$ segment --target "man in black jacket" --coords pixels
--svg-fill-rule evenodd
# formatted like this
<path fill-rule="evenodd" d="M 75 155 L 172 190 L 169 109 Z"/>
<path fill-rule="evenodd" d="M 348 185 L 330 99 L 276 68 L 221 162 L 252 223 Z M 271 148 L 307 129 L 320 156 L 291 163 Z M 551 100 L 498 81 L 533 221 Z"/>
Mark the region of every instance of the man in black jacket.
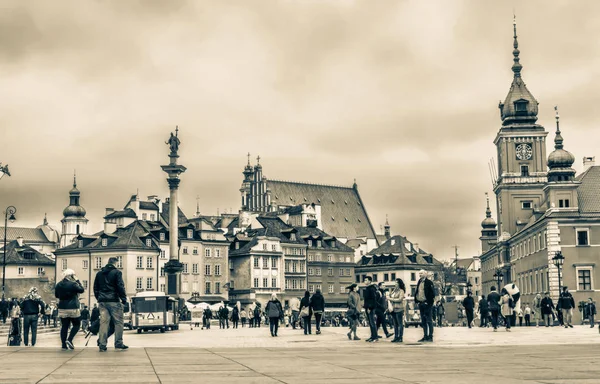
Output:
<path fill-rule="evenodd" d="M 594 328 L 594 318 L 597 313 L 595 303 L 594 304 L 592 297 L 588 298 L 588 302 L 586 303 L 584 311 L 585 317 L 589 320 L 590 324 L 590 328 Z"/>
<path fill-rule="evenodd" d="M 8 316 L 9 308 L 9 303 L 5 298 L 4 296 L 3 296 L 0 302 L 0 317 L 3 323 L 5 324 Z"/>
<path fill-rule="evenodd" d="M 377 330 L 381 326 L 387 338 L 391 337 L 393 335 L 388 330 L 386 324 L 386 314 L 388 310 L 388 301 L 385 295 L 385 292 L 383 288 L 383 284 L 381 282 L 378 284 L 377 297 L 377 306 L 375 311 L 376 317 L 376 322 Z"/>
<path fill-rule="evenodd" d="M 118 262 L 118 257 L 110 257 L 107 265 L 101 270 L 96 275 L 94 283 L 94 295 L 99 304 L 100 317 L 99 348 L 101 352 L 107 351 L 107 341 L 110 321 L 113 320 L 115 327 L 115 349 L 127 349 L 128 347 L 123 342 L 123 331 L 124 327 L 123 314 L 124 305 L 128 305 L 126 293 L 121 271 L 115 267 Z"/>
<path fill-rule="evenodd" d="M 474 313 L 474 309 L 475 303 L 471 291 L 467 291 L 467 296 L 463 301 L 463 306 L 465 309 L 467 319 L 468 327 L 469 328 L 471 328 L 471 324 L 473 321 Z"/>
<path fill-rule="evenodd" d="M 44 313 L 45 305 L 40 296 L 38 295 L 37 288 L 32 287 L 27 295 L 23 299 L 20 306 L 23 317 L 23 321 L 24 345 L 27 346 L 28 342 L 29 331 L 31 328 L 31 346 L 35 346 L 36 342 L 38 319 L 40 313 Z"/>
<path fill-rule="evenodd" d="M 500 304 L 499 304 L 501 297 L 496 290 L 496 286 L 492 286 L 491 291 L 487 298 L 488 306 L 491 316 L 492 325 L 495 333 L 497 331 L 498 325 L 498 320 L 500 308 Z"/>
<path fill-rule="evenodd" d="M 368 319 L 371 335 L 366 341 L 369 342 L 374 342 L 378 341 L 377 329 L 375 316 L 375 312 L 377 305 L 377 287 L 372 282 L 371 278 L 366 277 L 364 281 L 366 287 L 364 291 L 364 308 Z"/>
<path fill-rule="evenodd" d="M 573 297 L 569 291 L 568 292 L 568 287 L 564 286 L 562 289 L 563 291 L 560 296 L 559 301 L 559 305 L 561 309 L 563 319 L 564 327 L 567 328 L 573 328 L 572 321 L 573 308 L 575 308 L 575 303 Z"/>
<path fill-rule="evenodd" d="M 420 312 L 422 325 L 424 336 L 419 342 L 433 342 L 433 332 L 434 330 L 432 314 L 432 309 L 435 297 L 435 289 L 432 281 L 427 278 L 427 272 L 424 270 L 419 270 L 419 281 L 415 293 L 415 303 L 418 304 Z"/>
<path fill-rule="evenodd" d="M 321 321 L 325 306 L 325 301 L 323 296 L 321 293 L 320 289 L 317 289 L 310 299 L 309 305 L 312 309 L 313 313 L 315 317 L 316 331 L 316 335 L 321 334 Z"/>
<path fill-rule="evenodd" d="M 483 294 L 480 301 L 479 302 L 479 306 L 478 310 L 480 315 L 480 327 L 487 327 L 488 325 L 488 313 L 489 309 L 488 303 L 486 298 Z"/>

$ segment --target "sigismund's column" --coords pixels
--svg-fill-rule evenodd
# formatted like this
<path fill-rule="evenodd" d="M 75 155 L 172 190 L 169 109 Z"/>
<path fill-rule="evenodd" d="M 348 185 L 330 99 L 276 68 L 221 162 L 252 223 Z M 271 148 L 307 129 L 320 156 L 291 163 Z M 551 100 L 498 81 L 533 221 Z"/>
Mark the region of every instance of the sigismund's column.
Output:
<path fill-rule="evenodd" d="M 178 154 L 178 150 L 180 143 L 178 136 L 178 126 L 174 135 L 171 131 L 170 137 L 166 144 L 169 145 L 170 151 L 169 155 L 170 161 L 168 165 L 162 165 L 161 168 L 168 176 L 167 181 L 170 189 L 169 210 L 169 251 L 170 249 L 169 261 L 165 264 L 164 268 L 167 278 L 167 294 L 172 296 L 179 297 L 180 291 L 179 275 L 183 269 L 183 265 L 179 260 L 178 227 L 178 189 L 180 181 L 179 175 L 187 170 L 185 166 L 177 164 Z"/>

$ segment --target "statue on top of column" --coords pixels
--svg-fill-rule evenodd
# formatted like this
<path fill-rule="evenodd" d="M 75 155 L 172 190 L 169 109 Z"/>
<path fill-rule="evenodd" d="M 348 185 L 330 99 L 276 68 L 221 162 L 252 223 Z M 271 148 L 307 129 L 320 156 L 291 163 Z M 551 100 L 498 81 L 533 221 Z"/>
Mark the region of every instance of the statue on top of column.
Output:
<path fill-rule="evenodd" d="M 170 156 L 178 156 L 177 152 L 180 144 L 180 140 L 178 138 L 178 127 L 176 127 L 176 131 L 174 135 L 171 131 L 170 136 L 170 137 L 167 142 L 164 143 L 170 146 L 170 152 L 171 150 Z"/>

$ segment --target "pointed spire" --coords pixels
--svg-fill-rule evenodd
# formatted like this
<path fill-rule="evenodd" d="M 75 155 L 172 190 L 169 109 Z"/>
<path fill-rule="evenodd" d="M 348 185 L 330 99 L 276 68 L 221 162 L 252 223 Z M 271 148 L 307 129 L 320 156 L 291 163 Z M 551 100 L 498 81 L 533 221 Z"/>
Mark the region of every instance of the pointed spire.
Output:
<path fill-rule="evenodd" d="M 47 214 L 46 212 L 44 217 L 43 224 L 45 226 L 49 225 L 48 224 L 47 218 Z"/>
<path fill-rule="evenodd" d="M 386 220 L 385 225 L 388 226 L 389 226 L 388 218 L 388 214 L 386 214 Z"/>
<path fill-rule="evenodd" d="M 515 77 L 520 77 L 520 74 L 522 67 L 519 56 L 520 52 L 518 48 L 517 32 L 517 28 L 516 17 L 514 14 L 513 24 L 514 30 L 514 42 L 513 44 L 514 48 L 513 52 L 514 60 L 513 58 L 514 63 L 512 67 Z"/>
<path fill-rule="evenodd" d="M 563 138 L 561 134 L 559 123 L 559 119 L 560 119 L 558 111 L 558 105 L 553 108 L 555 109 L 556 129 L 556 134 L 554 142 L 555 142 L 555 149 L 563 149 Z"/>
<path fill-rule="evenodd" d="M 249 151 L 247 155 L 248 159 L 248 163 L 246 164 L 250 165 L 250 157 L 251 155 Z"/>
<path fill-rule="evenodd" d="M 489 196 L 487 192 L 485 193 L 486 197 L 487 206 L 486 211 L 486 218 L 491 218 L 491 211 L 489 201 Z"/>
<path fill-rule="evenodd" d="M 200 196 L 199 198 L 199 194 L 196 199 L 197 200 L 197 204 L 196 217 L 199 217 L 200 215 L 199 202 Z"/>
<path fill-rule="evenodd" d="M 74 175 L 73 184 L 73 188 L 76 188 L 76 170 L 74 170 Z"/>

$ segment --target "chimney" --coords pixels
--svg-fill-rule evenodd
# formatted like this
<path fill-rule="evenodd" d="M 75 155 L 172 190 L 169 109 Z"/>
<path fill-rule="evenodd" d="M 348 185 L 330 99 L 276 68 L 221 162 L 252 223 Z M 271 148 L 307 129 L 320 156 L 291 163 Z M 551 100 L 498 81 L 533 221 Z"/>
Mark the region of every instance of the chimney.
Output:
<path fill-rule="evenodd" d="M 105 216 L 109 215 L 110 213 L 114 212 L 114 209 L 112 208 L 105 208 Z"/>
<path fill-rule="evenodd" d="M 23 247 L 23 237 L 19 236 L 16 240 L 17 240 L 19 247 Z"/>
<path fill-rule="evenodd" d="M 147 197 L 148 201 L 154 202 L 158 197 L 157 195 L 151 195 Z"/>
<path fill-rule="evenodd" d="M 117 224 L 112 222 L 105 222 L 104 225 L 104 232 L 108 234 L 111 234 L 115 232 L 117 228 Z"/>
<path fill-rule="evenodd" d="M 583 160 L 583 170 L 584 172 L 588 170 L 590 167 L 595 166 L 595 156 L 591 157 L 584 157 Z"/>

